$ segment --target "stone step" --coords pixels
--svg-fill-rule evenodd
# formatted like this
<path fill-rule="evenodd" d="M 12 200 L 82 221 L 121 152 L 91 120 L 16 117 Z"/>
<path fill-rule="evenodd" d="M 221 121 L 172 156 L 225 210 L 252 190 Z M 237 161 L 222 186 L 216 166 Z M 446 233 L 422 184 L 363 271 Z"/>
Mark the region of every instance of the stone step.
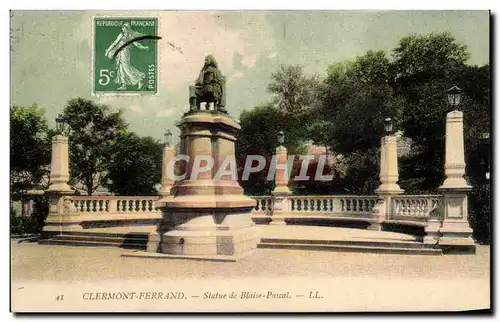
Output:
<path fill-rule="evenodd" d="M 132 238 L 121 236 L 117 237 L 107 236 L 82 235 L 69 235 L 63 234 L 65 235 L 57 235 L 52 237 L 52 239 L 61 240 L 87 241 L 87 240 L 91 241 L 116 242 L 125 242 L 138 243 L 147 244 L 147 235 L 143 238 Z"/>
<path fill-rule="evenodd" d="M 429 248 L 433 248 L 433 245 L 421 243 L 421 242 L 406 240 L 398 240 L 390 241 L 378 239 L 370 239 L 356 240 L 352 239 L 346 240 L 339 240 L 313 239 L 282 238 L 263 237 L 261 240 L 262 243 L 273 243 L 296 244 L 321 245 L 336 245 L 343 246 L 341 245 L 352 246 L 366 246 L 389 247 L 409 248 L 418 249 Z"/>
<path fill-rule="evenodd" d="M 95 236 L 82 234 L 83 235 L 73 234 L 68 235 L 64 234 L 65 235 L 55 235 L 48 239 L 40 240 L 39 244 L 61 245 L 84 246 L 102 246 L 119 247 L 128 248 L 145 249 L 147 244 L 147 235 L 143 238 L 131 238 L 120 236 L 122 237 Z"/>
<path fill-rule="evenodd" d="M 85 231 L 65 231 L 64 234 L 66 236 L 80 236 L 103 237 L 108 237 L 112 238 L 114 237 L 132 239 L 146 239 L 146 241 L 148 237 L 148 233 L 139 233 L 135 232 L 127 233 L 118 233 L 105 231 L 105 230 L 101 232 L 95 231 L 87 231 L 83 230 Z"/>
<path fill-rule="evenodd" d="M 324 244 L 315 244 L 307 243 L 303 244 L 299 243 L 266 243 L 262 242 L 257 245 L 257 248 L 266 249 L 279 249 L 296 250 L 319 251 L 346 252 L 359 252 L 364 253 L 387 254 L 404 254 L 427 255 L 442 255 L 442 249 L 424 248 L 415 248 L 393 247 L 372 246 L 362 245 L 364 246 L 356 245 L 346 245 Z"/>
<path fill-rule="evenodd" d="M 48 239 L 44 240 L 40 240 L 38 244 L 49 245 L 74 246 L 97 247 L 117 247 L 131 249 L 141 249 L 141 250 L 145 249 L 145 245 L 139 244 L 129 243 L 125 242 L 125 243 L 114 242 L 92 241 L 88 240 L 84 241 L 66 240 L 61 240 Z"/>

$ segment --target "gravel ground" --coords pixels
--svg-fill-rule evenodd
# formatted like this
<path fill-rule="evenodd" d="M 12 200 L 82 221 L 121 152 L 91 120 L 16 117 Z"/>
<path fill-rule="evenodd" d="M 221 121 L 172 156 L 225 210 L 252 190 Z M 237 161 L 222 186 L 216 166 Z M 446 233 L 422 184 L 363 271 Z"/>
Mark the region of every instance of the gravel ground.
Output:
<path fill-rule="evenodd" d="M 483 309 L 490 308 L 490 247 L 478 246 L 476 255 L 445 255 L 441 256 L 341 253 L 318 251 L 314 252 L 291 250 L 256 250 L 254 254 L 238 262 L 220 262 L 120 257 L 123 250 L 118 248 L 39 245 L 33 242 L 22 242 L 18 239 L 11 242 L 11 309 L 16 312 L 80 312 L 84 311 L 103 312 L 253 312 L 295 312 L 306 311 L 321 312 L 384 311 L 437 311 Z M 119 301 L 93 300 L 97 295 L 110 292 L 132 292 L 145 297 Z M 185 298 L 178 300 L 149 300 L 145 295 L 152 292 L 183 292 Z M 242 297 L 246 293 L 278 294 L 278 298 L 248 299 Z M 219 299 L 234 293 L 237 297 L 233 299 Z"/>
<path fill-rule="evenodd" d="M 258 249 L 250 256 L 238 262 L 217 262 L 163 259 L 129 258 L 120 256 L 123 250 L 118 248 L 39 245 L 36 243 L 11 240 L 11 272 L 13 281 L 62 281 L 68 280 L 90 281 L 116 279 L 155 278 L 169 278 L 176 279 L 193 278 L 193 268 L 198 278 L 253 277 L 296 276 L 301 277 L 316 276 L 355 277 L 359 276 L 421 278 L 433 278 L 446 276 L 448 278 L 490 278 L 490 246 L 478 246 L 476 255 L 445 255 L 441 256 L 346 253 L 327 252 L 323 251 L 273 250 Z"/>

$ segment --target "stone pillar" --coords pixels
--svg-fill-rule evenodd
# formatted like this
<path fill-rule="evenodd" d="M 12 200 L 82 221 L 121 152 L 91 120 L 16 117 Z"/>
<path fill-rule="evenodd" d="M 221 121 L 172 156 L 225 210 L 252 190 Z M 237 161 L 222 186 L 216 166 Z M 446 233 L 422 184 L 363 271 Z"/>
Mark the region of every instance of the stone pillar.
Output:
<path fill-rule="evenodd" d="M 366 228 L 370 230 L 381 230 L 381 227 L 383 220 L 388 219 L 391 201 L 391 196 L 404 193 L 397 183 L 399 178 L 398 167 L 397 144 L 397 137 L 392 135 L 387 135 L 381 139 L 380 158 L 380 174 L 379 176 L 381 183 L 379 187 L 375 191 L 379 197 L 377 204 L 373 207 L 374 217 L 374 221 Z"/>
<path fill-rule="evenodd" d="M 175 148 L 169 145 L 170 144 L 165 144 L 163 151 L 162 170 L 162 189 L 160 193 L 161 198 L 155 204 L 164 204 L 166 198 L 171 194 L 173 186 L 175 182 L 168 175 L 168 166 L 170 161 L 175 157 L 176 153 Z M 162 222 L 161 222 L 148 234 L 147 252 L 158 252 L 161 241 Z M 181 154 L 185 153 L 183 150 L 183 140 L 181 140 Z M 171 172 L 174 173 L 175 169 L 175 164 L 172 164 Z M 185 170 L 185 166 L 181 170 Z"/>
<path fill-rule="evenodd" d="M 381 143 L 380 170 L 380 176 L 381 185 L 374 191 L 380 195 L 387 195 L 400 194 L 404 192 L 399 186 L 397 182 L 399 178 L 398 169 L 397 142 L 396 136 L 389 135 L 382 138 Z"/>
<path fill-rule="evenodd" d="M 433 218 L 429 221 L 426 231 L 427 235 L 424 241 L 428 243 L 434 243 L 445 249 L 462 249 L 475 251 L 474 241 L 468 219 L 468 193 L 471 189 L 464 178 L 465 172 L 465 160 L 463 126 L 463 112 L 459 111 L 452 111 L 447 114 L 446 125 L 445 158 L 445 164 L 444 168 L 446 177 L 443 183 L 439 188 L 443 194 L 443 202 L 441 218 Z"/>
<path fill-rule="evenodd" d="M 51 184 L 48 190 L 51 191 L 72 191 L 68 184 L 69 176 L 68 137 L 61 135 L 55 135 L 52 141 L 52 148 L 51 165 L 50 178 Z"/>
<path fill-rule="evenodd" d="M 285 197 L 291 194 L 291 192 L 288 186 L 288 174 L 287 172 L 291 169 L 288 169 L 288 157 L 287 150 L 283 145 L 276 147 L 276 162 L 275 183 L 276 185 L 272 193 L 274 197 L 273 204 L 272 219 L 269 225 L 286 225 L 285 218 L 287 213 L 289 212 L 288 201 Z"/>
<path fill-rule="evenodd" d="M 59 134 L 55 136 L 52 141 L 52 149 L 50 177 L 51 183 L 46 192 L 49 198 L 49 213 L 45 221 L 42 234 L 45 238 L 55 234 L 60 234 L 66 231 L 79 231 L 83 229 L 78 219 L 78 215 L 72 199 L 65 196 L 73 194 L 73 191 L 68 184 L 69 178 L 69 170 L 68 137 Z"/>
<path fill-rule="evenodd" d="M 464 141 L 463 126 L 463 112 L 459 111 L 452 111 L 447 114 L 446 125 L 445 157 L 445 164 L 444 169 L 446 178 L 440 188 L 441 189 L 446 189 L 450 188 L 453 189 L 460 188 L 471 189 L 464 178 L 466 165 L 465 162 Z"/>
<path fill-rule="evenodd" d="M 280 146 L 276 148 L 276 164 L 275 181 L 276 185 L 271 194 L 276 195 L 284 196 L 292 194 L 288 186 L 288 171 L 291 169 L 288 169 L 288 157 L 287 150 L 284 146 Z"/>
<path fill-rule="evenodd" d="M 286 225 L 286 216 L 290 211 L 290 200 L 286 197 L 288 196 L 281 194 L 277 194 L 279 195 L 274 195 L 273 204 L 272 216 L 271 217 L 270 225 Z"/>
<path fill-rule="evenodd" d="M 254 223 L 251 218 L 251 213 L 256 204 L 255 200 L 245 196 L 237 181 L 229 175 L 217 176 L 217 172 L 226 158 L 234 158 L 234 143 L 240 127 L 229 115 L 215 111 L 193 111 L 185 114 L 178 125 L 181 131 L 182 149 L 186 152 L 190 159 L 186 166 L 187 177 L 175 182 L 171 194 L 155 204 L 163 213 L 163 218 L 158 227 L 158 234 L 150 234 L 148 242 L 148 251 L 162 253 L 173 257 L 205 259 L 230 258 L 236 259 L 245 256 L 255 249 L 258 241 Z M 209 156 L 213 158 L 214 166 L 212 170 L 201 172 L 195 177 L 190 176 L 199 164 L 195 160 L 196 156 Z"/>
<path fill-rule="evenodd" d="M 168 165 L 170 161 L 171 160 L 175 157 L 176 153 L 175 152 L 175 148 L 167 144 L 165 144 L 165 146 L 163 150 L 162 171 L 162 189 L 159 194 L 163 197 L 170 195 L 170 191 L 172 187 L 174 182 L 168 175 Z M 172 167 L 174 166 L 173 164 Z M 173 173 L 173 168 L 172 171 Z"/>

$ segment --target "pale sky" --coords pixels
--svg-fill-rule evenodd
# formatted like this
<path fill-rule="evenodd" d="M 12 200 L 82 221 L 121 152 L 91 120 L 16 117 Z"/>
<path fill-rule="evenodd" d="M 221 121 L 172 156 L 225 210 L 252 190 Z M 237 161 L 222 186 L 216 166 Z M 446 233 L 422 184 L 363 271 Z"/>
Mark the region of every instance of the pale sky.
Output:
<path fill-rule="evenodd" d="M 44 108 L 51 125 L 55 116 L 62 111 L 69 99 L 79 97 L 91 98 L 116 108 L 122 108 L 130 129 L 140 135 L 148 135 L 161 139 L 166 127 L 178 134 L 175 124 L 188 109 L 188 87 L 196 79 L 206 54 L 214 54 L 221 70 L 227 78 L 227 108 L 233 117 L 238 118 L 241 111 L 265 102 L 270 98 L 265 90 L 271 75 L 280 64 L 302 64 L 306 71 L 324 76 L 328 65 L 363 54 L 369 49 L 391 51 L 401 37 L 413 34 L 448 31 L 461 43 L 467 45 L 471 56 L 469 64 L 489 64 L 489 13 L 485 11 L 240 11 L 211 12 L 207 11 L 156 11 L 152 12 L 136 11 L 131 12 L 113 11 L 13 11 L 11 26 L 13 35 L 11 57 L 11 104 L 24 105 L 35 103 Z M 163 39 L 160 48 L 159 94 L 155 96 L 93 97 L 91 91 L 92 17 L 96 15 L 115 16 L 154 16 L 160 19 L 160 35 Z M 165 44 L 167 40 L 182 49 L 182 54 Z"/>

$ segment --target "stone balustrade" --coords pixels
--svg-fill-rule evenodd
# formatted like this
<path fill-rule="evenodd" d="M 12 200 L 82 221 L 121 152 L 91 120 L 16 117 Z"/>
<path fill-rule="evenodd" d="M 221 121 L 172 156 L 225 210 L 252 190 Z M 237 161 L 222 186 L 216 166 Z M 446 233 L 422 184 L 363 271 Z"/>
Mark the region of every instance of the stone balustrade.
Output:
<path fill-rule="evenodd" d="M 155 207 L 155 201 L 159 199 L 159 196 L 73 196 L 74 204 L 78 212 L 95 213 L 137 213 L 158 212 Z"/>
<path fill-rule="evenodd" d="M 379 196 L 361 196 L 339 195 L 317 196 L 311 195 L 307 196 L 288 196 L 283 198 L 281 207 L 282 211 L 292 216 L 314 214 L 330 215 L 369 216 L 373 215 L 373 209 L 377 202 Z M 159 213 L 155 206 L 155 202 L 161 197 L 157 196 L 72 196 L 77 213 L 90 213 L 95 214 L 118 213 L 122 214 Z M 421 221 L 427 221 L 432 213 L 442 207 L 443 195 L 398 195 L 390 197 L 390 204 L 386 214 L 382 216 L 387 220 Z M 275 210 L 275 196 L 251 196 L 257 202 L 253 212 L 257 214 L 271 215 Z"/>
<path fill-rule="evenodd" d="M 330 196 L 293 196 L 289 197 L 290 203 L 290 212 L 312 212 L 335 213 L 348 213 L 371 214 L 373 208 L 376 203 L 377 197 L 375 196 L 343 196 L 334 195 Z"/>
<path fill-rule="evenodd" d="M 389 219 L 402 219 L 407 220 L 411 218 L 419 220 L 427 220 L 433 211 L 438 209 L 442 204 L 443 197 L 439 195 L 399 195 L 391 197 L 391 203 L 390 210 L 388 214 Z"/>
<path fill-rule="evenodd" d="M 254 212 L 259 212 L 268 213 L 273 211 L 274 207 L 274 197 L 272 196 L 252 196 L 250 197 L 254 199 L 258 202 L 257 203 L 254 209 Z"/>

